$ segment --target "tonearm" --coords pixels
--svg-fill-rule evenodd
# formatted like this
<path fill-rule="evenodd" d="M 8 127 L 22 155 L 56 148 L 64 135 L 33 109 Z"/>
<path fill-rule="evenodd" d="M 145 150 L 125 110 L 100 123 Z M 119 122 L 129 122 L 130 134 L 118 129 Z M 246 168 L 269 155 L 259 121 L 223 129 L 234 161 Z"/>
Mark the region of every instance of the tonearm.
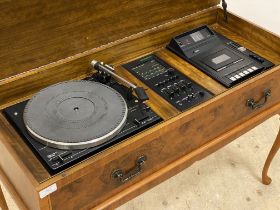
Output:
<path fill-rule="evenodd" d="M 91 63 L 92 67 L 98 71 L 102 71 L 107 73 L 114 77 L 122 82 L 134 91 L 138 99 L 142 102 L 148 100 L 149 98 L 145 91 L 143 87 L 139 87 L 128 81 L 122 77 L 114 73 L 114 68 L 111 66 L 102 62 L 96 61 L 97 60 L 92 60 Z"/>

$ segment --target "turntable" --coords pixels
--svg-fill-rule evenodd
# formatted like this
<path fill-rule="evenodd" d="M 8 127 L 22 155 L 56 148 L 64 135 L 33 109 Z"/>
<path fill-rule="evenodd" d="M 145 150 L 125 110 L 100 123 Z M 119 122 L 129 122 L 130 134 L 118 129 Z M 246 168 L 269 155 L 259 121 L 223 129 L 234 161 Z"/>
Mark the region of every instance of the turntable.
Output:
<path fill-rule="evenodd" d="M 116 143 L 161 121 L 161 118 L 152 111 L 144 102 L 148 99 L 143 89 L 134 85 L 123 79 L 121 80 L 127 83 L 127 86 L 120 84 L 106 72 L 106 69 L 113 70 L 110 66 L 105 66 L 98 62 L 99 71 L 84 80 L 78 81 L 68 81 L 56 84 L 48 87 L 35 94 L 31 99 L 5 109 L 4 112 L 31 148 L 49 171 L 52 175 Z M 136 96 L 132 94 L 134 89 Z M 109 72 L 117 77 L 113 72 Z"/>

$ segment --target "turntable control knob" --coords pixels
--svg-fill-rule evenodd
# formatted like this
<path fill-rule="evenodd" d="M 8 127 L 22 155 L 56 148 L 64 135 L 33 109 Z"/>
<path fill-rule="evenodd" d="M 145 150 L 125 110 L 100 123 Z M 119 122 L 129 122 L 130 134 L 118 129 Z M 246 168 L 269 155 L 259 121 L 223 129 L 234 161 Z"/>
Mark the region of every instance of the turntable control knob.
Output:
<path fill-rule="evenodd" d="M 186 90 L 187 86 L 186 88 L 186 85 L 182 84 L 181 86 L 180 84 L 180 87 L 183 91 Z"/>

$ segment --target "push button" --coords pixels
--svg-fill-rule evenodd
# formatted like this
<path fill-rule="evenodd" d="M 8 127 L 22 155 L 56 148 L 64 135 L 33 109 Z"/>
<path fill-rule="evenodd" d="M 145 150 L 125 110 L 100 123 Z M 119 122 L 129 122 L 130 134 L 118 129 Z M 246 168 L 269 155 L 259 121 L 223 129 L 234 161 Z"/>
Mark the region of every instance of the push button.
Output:
<path fill-rule="evenodd" d="M 237 79 L 238 79 L 242 78 L 238 75 L 235 75 L 236 80 Z"/>
<path fill-rule="evenodd" d="M 256 66 L 252 66 L 251 69 L 255 70 L 254 71 L 258 69 Z"/>

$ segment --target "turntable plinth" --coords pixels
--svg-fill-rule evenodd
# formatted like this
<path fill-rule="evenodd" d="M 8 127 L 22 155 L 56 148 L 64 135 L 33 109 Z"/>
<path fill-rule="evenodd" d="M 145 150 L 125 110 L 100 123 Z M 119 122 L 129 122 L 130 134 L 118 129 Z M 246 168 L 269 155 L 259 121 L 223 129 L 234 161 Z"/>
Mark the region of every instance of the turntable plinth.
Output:
<path fill-rule="evenodd" d="M 187 1 L 176 0 L 171 2 L 166 0 L 156 1 L 145 0 L 140 2 L 129 2 L 124 12 L 113 1 L 99 2 L 91 6 L 90 0 L 85 3 L 66 3 L 62 5 L 58 2 L 49 3 L 45 14 L 35 19 L 35 15 L 38 7 L 27 2 L 17 6 L 28 7 L 31 11 L 29 17 L 23 12 L 17 13 L 21 18 L 14 18 L 11 12 L 15 7 L 14 2 L 2 2 L 0 7 L 9 8 L 6 12 L 8 21 L 0 23 L 5 27 L 4 33 L 0 35 L 0 40 L 6 40 L 9 33 L 14 39 L 21 35 L 10 31 L 19 31 L 29 34 L 24 40 L 15 42 L 13 47 L 7 48 L 10 52 L 2 52 L 2 58 L 9 59 L 9 62 L 0 64 L 4 70 L 0 74 L 0 85 L 1 109 L 28 98 L 43 88 L 58 82 L 75 79 L 80 79 L 91 74 L 89 64 L 92 59 L 99 60 L 115 64 L 117 73 L 139 85 L 148 88 L 120 65 L 152 52 L 204 87 L 216 96 L 212 99 L 184 112 L 180 112 L 151 90 L 147 90 L 150 100 L 146 102 L 155 112 L 163 118 L 163 122 L 131 137 L 55 175 L 50 175 L 3 114 L 0 115 L 0 175 L 2 181 L 14 197 L 21 209 L 43 210 L 80 209 L 113 209 L 178 173 L 195 162 L 209 155 L 270 117 L 280 112 L 280 38 L 269 32 L 232 14 L 228 15 L 228 23 L 224 22 L 222 9 L 216 6 L 218 0 L 206 1 L 191 0 Z M 206 23 L 215 30 L 241 44 L 275 63 L 276 67 L 228 90 L 197 69 L 163 48 L 176 34 Z M 107 17 L 95 23 L 98 14 Z M 269 89 L 271 93 L 265 102 L 265 94 Z M 96 24 L 96 28 L 88 28 L 92 22 Z M 253 98 L 251 105 L 246 102 Z M 37 33 L 31 30 L 31 24 Z M 162 15 L 155 15 L 151 13 L 156 12 Z M 277 151 L 277 143 L 273 150 Z M 93 10 L 100 7 L 100 11 Z M 145 8 L 145 15 L 141 14 Z M 103 9 L 109 7 L 108 11 Z M 19 55 L 24 55 L 18 59 Z"/>

